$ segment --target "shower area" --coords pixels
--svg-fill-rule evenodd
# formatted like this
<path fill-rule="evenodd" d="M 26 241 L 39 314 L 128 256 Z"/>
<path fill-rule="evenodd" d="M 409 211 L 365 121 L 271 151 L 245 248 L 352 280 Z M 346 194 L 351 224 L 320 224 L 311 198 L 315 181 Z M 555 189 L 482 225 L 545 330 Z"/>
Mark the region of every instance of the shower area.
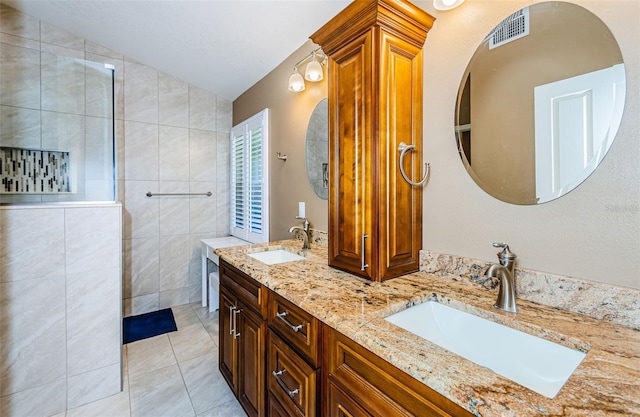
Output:
<path fill-rule="evenodd" d="M 50 416 L 119 392 L 122 388 L 122 205 L 116 202 L 114 118 L 114 66 L 49 52 L 44 43 L 25 38 L 6 36 L 0 39 L 0 347 L 0 416 Z"/>
<path fill-rule="evenodd" d="M 114 106 L 114 66 L 58 55 L 38 50 L 2 44 L 2 58 L 0 62 L 0 179 L 0 203 L 94 201 L 115 201 Z"/>

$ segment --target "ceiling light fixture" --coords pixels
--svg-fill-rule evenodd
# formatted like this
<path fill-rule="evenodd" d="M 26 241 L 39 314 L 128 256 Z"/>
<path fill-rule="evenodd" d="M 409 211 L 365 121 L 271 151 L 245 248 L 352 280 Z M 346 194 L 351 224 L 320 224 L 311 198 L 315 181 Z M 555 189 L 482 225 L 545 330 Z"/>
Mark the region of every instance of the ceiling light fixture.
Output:
<path fill-rule="evenodd" d="M 434 0 L 433 3 L 434 8 L 438 10 L 449 10 L 454 8 L 460 5 L 465 1 L 463 0 Z"/>
<path fill-rule="evenodd" d="M 313 82 L 320 82 L 324 77 L 322 64 L 326 61 L 326 56 L 319 47 L 310 53 L 302 59 L 296 63 L 292 74 L 290 74 L 288 88 L 290 92 L 302 92 L 305 88 L 305 80 Z M 312 60 L 306 66 L 304 78 L 302 76 L 298 71 L 298 66 L 310 59 Z"/>

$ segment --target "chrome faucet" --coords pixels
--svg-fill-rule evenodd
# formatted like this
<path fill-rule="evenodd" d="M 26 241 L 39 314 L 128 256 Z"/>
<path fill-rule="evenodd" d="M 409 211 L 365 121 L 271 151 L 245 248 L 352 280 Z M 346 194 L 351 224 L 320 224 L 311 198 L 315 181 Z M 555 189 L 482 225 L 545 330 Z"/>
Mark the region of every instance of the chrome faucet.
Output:
<path fill-rule="evenodd" d="M 515 260 L 517 256 L 510 251 L 508 245 L 504 243 L 496 243 L 492 245 L 497 248 L 502 248 L 503 250 L 497 254 L 500 265 L 494 264 L 490 265 L 485 272 L 485 275 L 492 278 L 499 278 L 499 287 L 498 298 L 493 307 L 508 312 L 517 313 L 515 289 Z"/>
<path fill-rule="evenodd" d="M 310 224 L 307 218 L 303 217 L 296 216 L 297 219 L 301 219 L 304 221 L 303 222 L 302 226 L 294 226 L 289 229 L 289 233 L 293 233 L 296 230 L 300 230 L 302 233 L 303 241 L 303 245 L 302 250 L 306 250 L 310 249 L 309 238 L 309 226 Z"/>

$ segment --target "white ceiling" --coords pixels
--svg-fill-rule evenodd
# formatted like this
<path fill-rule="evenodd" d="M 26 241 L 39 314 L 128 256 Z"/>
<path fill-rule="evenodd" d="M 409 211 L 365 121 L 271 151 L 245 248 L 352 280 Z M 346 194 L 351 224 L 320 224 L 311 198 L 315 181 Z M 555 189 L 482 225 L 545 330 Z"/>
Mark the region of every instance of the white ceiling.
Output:
<path fill-rule="evenodd" d="M 351 0 L 111 0 L 1 0 L 5 3 L 25 13 L 120 53 L 139 62 L 153 67 L 228 99 L 233 100 L 270 72 L 307 41 L 309 36 L 349 4 Z"/>

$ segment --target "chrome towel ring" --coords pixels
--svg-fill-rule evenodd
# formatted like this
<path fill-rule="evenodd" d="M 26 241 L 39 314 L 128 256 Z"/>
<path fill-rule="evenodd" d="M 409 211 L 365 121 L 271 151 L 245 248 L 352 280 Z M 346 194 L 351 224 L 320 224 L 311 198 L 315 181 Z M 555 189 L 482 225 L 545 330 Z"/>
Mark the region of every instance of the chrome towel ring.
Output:
<path fill-rule="evenodd" d="M 404 169 L 403 164 L 403 159 L 406 153 L 407 152 L 415 149 L 415 145 L 408 145 L 404 142 L 401 142 L 398 147 L 398 151 L 400 152 L 399 161 L 399 165 L 402 176 L 406 182 L 413 186 L 423 186 L 427 181 L 429 176 L 430 168 L 430 163 L 425 163 L 425 168 L 424 172 L 423 177 L 419 182 L 415 182 L 409 179 Z"/>

